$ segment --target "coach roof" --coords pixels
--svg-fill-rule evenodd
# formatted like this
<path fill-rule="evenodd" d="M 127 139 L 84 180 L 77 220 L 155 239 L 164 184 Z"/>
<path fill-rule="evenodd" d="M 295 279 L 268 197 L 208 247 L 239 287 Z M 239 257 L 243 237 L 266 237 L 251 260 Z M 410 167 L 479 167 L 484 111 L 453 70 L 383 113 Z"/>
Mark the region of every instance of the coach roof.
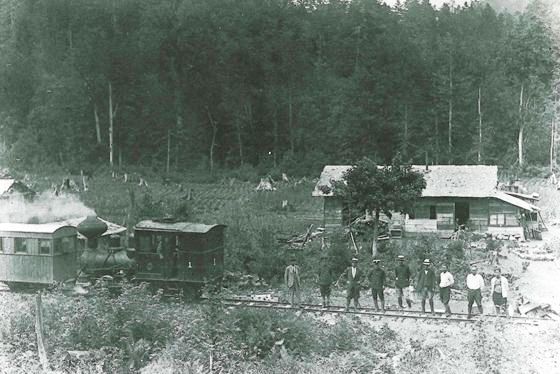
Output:
<path fill-rule="evenodd" d="M 203 224 L 199 223 L 179 222 L 168 223 L 164 222 L 159 222 L 151 220 L 145 220 L 138 223 L 135 227 L 136 230 L 157 231 L 176 231 L 190 233 L 206 233 L 213 229 L 217 227 L 224 227 L 225 225 L 218 224 L 210 225 Z"/>

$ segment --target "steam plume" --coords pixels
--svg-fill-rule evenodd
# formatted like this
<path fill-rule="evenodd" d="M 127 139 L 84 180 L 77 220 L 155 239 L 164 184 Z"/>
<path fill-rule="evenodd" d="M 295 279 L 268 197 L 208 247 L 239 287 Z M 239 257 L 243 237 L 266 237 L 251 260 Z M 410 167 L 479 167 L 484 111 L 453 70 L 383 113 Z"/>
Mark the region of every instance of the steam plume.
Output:
<path fill-rule="evenodd" d="M 95 214 L 94 210 L 88 207 L 75 196 L 67 194 L 57 196 L 53 193 L 49 191 L 45 191 L 37 196 L 33 201 L 26 201 L 21 194 L 12 194 L 7 198 L 0 199 L 0 222 L 25 223 L 44 223 L 60 221 L 68 219 L 81 217 Z"/>

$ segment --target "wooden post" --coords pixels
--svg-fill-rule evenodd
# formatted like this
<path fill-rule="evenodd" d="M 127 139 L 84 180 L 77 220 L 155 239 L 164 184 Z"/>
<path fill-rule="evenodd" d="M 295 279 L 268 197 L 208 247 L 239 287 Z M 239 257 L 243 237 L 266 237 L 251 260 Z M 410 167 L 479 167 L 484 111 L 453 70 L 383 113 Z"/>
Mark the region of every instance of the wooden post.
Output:
<path fill-rule="evenodd" d="M 42 310 L 42 303 L 41 294 L 39 293 L 36 297 L 36 320 L 35 327 L 37 339 L 37 343 L 38 353 L 42 368 L 43 368 L 43 372 L 48 372 L 49 366 L 48 360 L 44 343 L 43 329 Z"/>

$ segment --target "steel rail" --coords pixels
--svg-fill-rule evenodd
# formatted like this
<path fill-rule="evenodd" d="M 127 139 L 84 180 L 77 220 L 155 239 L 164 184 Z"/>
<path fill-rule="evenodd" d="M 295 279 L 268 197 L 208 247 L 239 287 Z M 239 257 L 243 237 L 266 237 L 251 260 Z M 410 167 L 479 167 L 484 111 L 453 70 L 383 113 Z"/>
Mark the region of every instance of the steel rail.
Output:
<path fill-rule="evenodd" d="M 491 322 L 501 319 L 512 324 L 523 324 L 536 325 L 543 321 L 554 321 L 551 319 L 537 318 L 518 316 L 512 317 L 493 315 L 474 315 L 469 319 L 466 314 L 462 313 L 451 314 L 451 316 L 447 316 L 443 313 L 439 312 L 433 315 L 419 311 L 406 310 L 386 309 L 385 312 L 377 311 L 370 307 L 351 308 L 347 311 L 345 307 L 335 306 L 331 306 L 327 308 L 320 305 L 310 304 L 302 304 L 299 306 L 292 306 L 292 304 L 273 301 L 244 299 L 240 298 L 227 298 L 223 299 L 219 299 L 225 306 L 234 307 L 246 307 L 264 309 L 287 310 L 320 313 L 330 313 L 335 314 L 340 313 L 361 315 L 376 316 L 382 318 L 389 318 L 393 319 L 406 318 L 430 320 L 442 321 L 465 322 L 476 322 L 478 321 Z M 203 298 L 203 300 L 209 300 L 209 298 Z"/>

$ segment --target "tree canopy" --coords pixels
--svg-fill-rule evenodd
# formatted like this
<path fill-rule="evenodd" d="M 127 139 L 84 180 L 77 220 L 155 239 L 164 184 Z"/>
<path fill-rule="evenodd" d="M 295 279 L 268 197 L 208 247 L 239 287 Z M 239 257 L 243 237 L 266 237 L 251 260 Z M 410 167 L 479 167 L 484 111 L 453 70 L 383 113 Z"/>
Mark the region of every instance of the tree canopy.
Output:
<path fill-rule="evenodd" d="M 553 97 L 554 72 L 558 65 L 557 50 L 541 3 L 536 1 L 520 14 L 497 13 L 490 6 L 475 2 L 465 6 L 433 8 L 428 1 L 406 0 L 391 8 L 380 1 L 256 0 L 149 0 L 1 0 L 0 15 L 0 129 L 7 161 L 19 167 L 55 163 L 68 168 L 92 163 L 109 164 L 109 146 L 111 142 L 114 164 L 155 166 L 175 169 L 253 166 L 302 174 L 316 174 L 325 163 L 351 163 L 365 156 L 379 163 L 388 163 L 398 151 L 409 161 L 422 164 L 426 157 L 433 163 L 549 164 L 549 151 L 543 151 L 542 142 L 551 140 L 551 118 L 556 115 Z"/>
<path fill-rule="evenodd" d="M 407 213 L 412 211 L 415 202 L 421 195 L 426 183 L 424 177 L 421 173 L 413 171 L 410 165 L 402 164 L 400 157 L 395 157 L 391 165 L 379 166 L 373 161 L 367 158 L 363 158 L 343 174 L 343 180 L 335 184 L 334 193 L 342 198 L 345 203 L 353 210 L 361 212 L 370 211 L 373 215 L 374 234 L 373 239 L 373 255 L 376 253 L 377 230 L 381 212 L 390 217 L 394 212 Z"/>

